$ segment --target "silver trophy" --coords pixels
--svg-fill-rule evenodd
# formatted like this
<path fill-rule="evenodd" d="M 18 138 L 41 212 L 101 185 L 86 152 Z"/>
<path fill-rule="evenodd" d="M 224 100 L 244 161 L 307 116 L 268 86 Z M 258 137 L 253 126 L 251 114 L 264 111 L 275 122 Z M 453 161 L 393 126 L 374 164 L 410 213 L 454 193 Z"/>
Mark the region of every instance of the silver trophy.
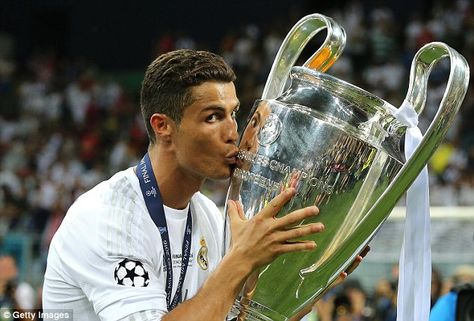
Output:
<path fill-rule="evenodd" d="M 277 218 L 299 208 L 314 205 L 320 207 L 320 215 L 300 223 L 306 224 L 318 221 L 325 223 L 325 231 L 310 237 L 319 245 L 315 251 L 286 254 L 252 274 L 248 279 L 232 310 L 239 320 L 296 320 L 308 306 L 312 305 L 350 264 L 379 229 L 393 208 L 426 164 L 448 129 L 465 96 L 469 79 L 469 67 L 461 55 L 444 43 L 430 43 L 419 50 L 412 63 L 408 92 L 405 100 L 412 105 L 417 113 L 421 113 L 425 103 L 428 77 L 434 64 L 446 57 L 450 59 L 450 72 L 445 93 L 436 115 L 413 156 L 406 162 L 401 149 L 401 139 L 407 128 L 391 114 L 396 108 L 375 95 L 323 72 L 335 62 L 341 53 L 345 43 L 345 32 L 330 18 L 317 14 L 304 17 L 294 26 L 285 39 L 275 60 L 261 100 L 256 101 L 240 140 L 239 165 L 233 173 L 227 198 L 242 202 L 246 217 L 251 218 L 282 190 L 289 186 L 295 187 L 298 194 L 277 214 Z M 326 39 L 320 49 L 302 66 L 293 65 L 309 40 L 322 29 L 327 29 Z M 231 243 L 231 232 L 227 223 L 226 230 L 226 242 Z"/>

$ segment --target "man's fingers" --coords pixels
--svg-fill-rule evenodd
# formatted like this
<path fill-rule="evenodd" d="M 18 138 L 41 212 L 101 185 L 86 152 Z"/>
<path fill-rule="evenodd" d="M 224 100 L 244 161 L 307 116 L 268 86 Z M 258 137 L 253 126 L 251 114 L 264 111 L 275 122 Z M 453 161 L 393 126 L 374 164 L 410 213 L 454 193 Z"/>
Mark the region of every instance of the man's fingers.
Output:
<path fill-rule="evenodd" d="M 294 188 L 288 188 L 282 192 L 274 198 L 261 210 L 260 215 L 262 215 L 266 217 L 274 217 L 290 199 L 295 195 L 296 191 Z"/>
<path fill-rule="evenodd" d="M 352 273 L 359 265 L 364 257 L 365 257 L 370 250 L 370 246 L 368 244 L 364 249 L 354 260 L 351 264 L 345 271 L 348 274 Z"/>
<path fill-rule="evenodd" d="M 290 226 L 296 223 L 300 223 L 303 219 L 316 215 L 319 213 L 319 209 L 315 206 L 311 206 L 309 207 L 303 208 L 292 212 L 282 217 L 277 220 L 277 224 L 278 228 L 283 228 L 289 226 Z"/>
<path fill-rule="evenodd" d="M 245 220 L 246 219 L 243 208 L 242 203 L 239 201 L 234 201 L 235 205 L 236 203 L 237 211 L 238 213 L 240 218 L 243 220 Z"/>
<path fill-rule="evenodd" d="M 298 252 L 309 251 L 314 250 L 317 246 L 315 242 L 313 241 L 297 241 L 293 242 L 287 242 L 281 245 L 280 253 Z"/>
<path fill-rule="evenodd" d="M 292 242 L 292 240 L 306 236 L 324 231 L 324 225 L 321 223 L 312 223 L 314 224 L 309 224 L 300 226 L 279 232 L 278 235 L 278 239 L 283 242 L 293 243 Z M 298 242 L 300 241 L 295 241 Z"/>
<path fill-rule="evenodd" d="M 231 225 L 233 225 L 236 221 L 240 221 L 244 218 L 242 208 L 243 207 L 239 206 L 238 202 L 232 200 L 228 200 L 227 205 L 227 210 L 228 216 L 230 220 Z"/>
<path fill-rule="evenodd" d="M 370 250 L 371 249 L 369 245 L 366 245 L 366 247 L 364 249 L 359 255 L 363 258 L 367 255 Z"/>
<path fill-rule="evenodd" d="M 352 273 L 358 266 L 362 260 L 362 256 L 358 255 L 351 264 L 345 271 L 348 274 Z"/>
<path fill-rule="evenodd" d="M 368 244 L 361 253 L 357 256 L 356 257 L 349 267 L 346 270 L 347 274 L 349 274 L 351 273 L 358 267 L 362 260 L 367 254 L 370 250 L 370 246 Z"/>

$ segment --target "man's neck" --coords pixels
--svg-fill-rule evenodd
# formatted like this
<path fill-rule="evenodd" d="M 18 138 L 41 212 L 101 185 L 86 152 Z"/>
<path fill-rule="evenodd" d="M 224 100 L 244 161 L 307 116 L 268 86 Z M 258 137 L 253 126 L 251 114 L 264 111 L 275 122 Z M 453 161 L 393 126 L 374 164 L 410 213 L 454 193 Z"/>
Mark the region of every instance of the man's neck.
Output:
<path fill-rule="evenodd" d="M 188 205 L 193 195 L 199 191 L 205 179 L 194 176 L 180 168 L 173 153 L 168 152 L 155 144 L 154 146 L 150 147 L 148 151 L 150 158 L 154 174 L 159 187 L 163 203 L 166 206 L 177 209 L 183 209 Z"/>

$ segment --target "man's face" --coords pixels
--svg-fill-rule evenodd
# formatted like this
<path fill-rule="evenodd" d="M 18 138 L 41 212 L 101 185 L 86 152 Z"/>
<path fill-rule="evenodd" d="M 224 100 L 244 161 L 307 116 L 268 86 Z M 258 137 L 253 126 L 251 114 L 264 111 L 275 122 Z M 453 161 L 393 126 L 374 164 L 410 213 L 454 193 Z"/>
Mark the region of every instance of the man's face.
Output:
<path fill-rule="evenodd" d="M 175 147 L 177 162 L 182 169 L 195 175 L 200 178 L 220 179 L 229 177 L 236 162 L 236 155 L 238 151 L 236 144 L 238 139 L 237 126 L 235 114 L 240 104 L 236 96 L 234 83 L 217 82 L 211 81 L 192 88 L 192 103 L 184 109 L 182 118 L 172 139 Z"/>

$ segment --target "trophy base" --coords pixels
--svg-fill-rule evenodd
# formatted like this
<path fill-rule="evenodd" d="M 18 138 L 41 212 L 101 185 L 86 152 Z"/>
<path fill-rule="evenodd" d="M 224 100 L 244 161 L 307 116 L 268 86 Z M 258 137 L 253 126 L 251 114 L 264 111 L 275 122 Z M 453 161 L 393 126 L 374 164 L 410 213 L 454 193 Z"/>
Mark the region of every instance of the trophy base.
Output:
<path fill-rule="evenodd" d="M 242 300 L 237 299 L 231 309 L 230 314 L 237 317 L 236 320 L 239 321 L 286 321 L 289 319 L 279 313 L 251 300 L 245 300 L 245 303 L 241 302 Z"/>

